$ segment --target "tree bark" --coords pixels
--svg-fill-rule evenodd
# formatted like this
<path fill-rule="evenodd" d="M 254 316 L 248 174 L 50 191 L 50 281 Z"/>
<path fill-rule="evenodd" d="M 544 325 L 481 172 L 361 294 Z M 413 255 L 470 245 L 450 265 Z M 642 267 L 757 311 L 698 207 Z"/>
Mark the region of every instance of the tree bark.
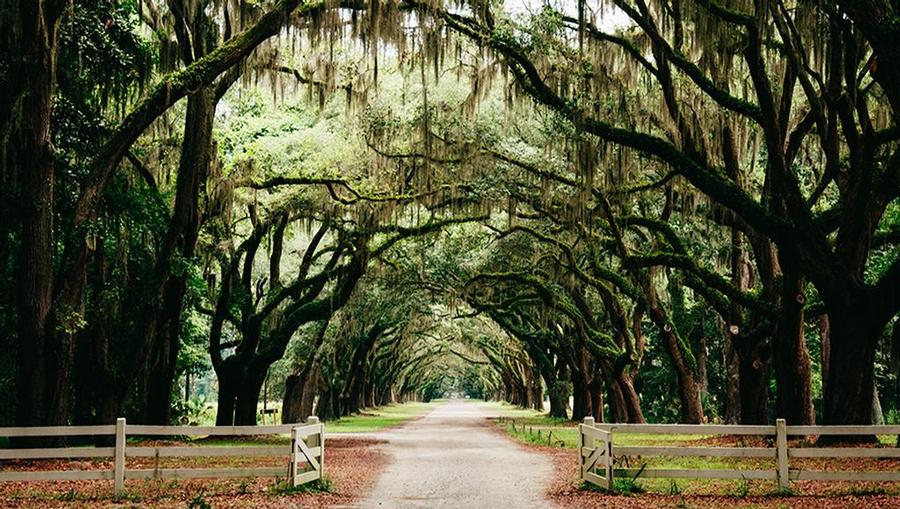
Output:
<path fill-rule="evenodd" d="M 561 359 L 557 359 L 555 370 L 552 371 L 552 375 L 548 375 L 547 383 L 550 406 L 550 417 L 566 419 L 568 417 L 567 413 L 569 394 L 569 387 L 565 380 L 567 374 L 566 366 Z"/>
<path fill-rule="evenodd" d="M 571 373 L 573 388 L 573 406 L 571 419 L 577 422 L 581 421 L 587 416 L 592 415 L 590 395 L 588 389 L 588 383 L 582 371 L 575 369 L 571 369 Z"/>
<path fill-rule="evenodd" d="M 544 395 L 538 368 L 532 366 L 530 379 L 531 391 L 532 408 L 542 413 L 543 407 Z"/>
<path fill-rule="evenodd" d="M 805 280 L 790 263 L 782 262 L 783 271 L 780 316 L 774 339 L 776 386 L 776 418 L 783 418 L 790 423 L 798 425 L 813 425 L 815 418 L 812 398 L 811 377 L 811 366 L 804 333 Z"/>
<path fill-rule="evenodd" d="M 824 313 L 819 316 L 818 326 L 819 325 L 820 344 L 821 354 L 821 364 L 820 368 L 821 372 L 822 386 L 823 393 L 827 390 L 828 380 L 828 367 L 830 364 L 830 322 L 827 314 Z"/>
<path fill-rule="evenodd" d="M 734 335 L 729 332 L 727 323 L 722 322 L 723 334 L 723 365 L 726 384 L 725 389 L 725 407 L 724 424 L 737 424 L 741 422 L 741 401 L 740 378 L 740 358 L 734 344 Z"/>
<path fill-rule="evenodd" d="M 608 404 L 610 408 L 610 422 L 622 423 L 623 422 L 628 422 L 628 414 L 622 391 L 617 381 L 612 378 L 613 374 L 607 374 L 606 380 Z"/>
<path fill-rule="evenodd" d="M 318 360 L 309 363 L 301 372 L 287 376 L 282 409 L 282 422 L 286 424 L 292 423 L 303 422 L 310 416 L 314 414 L 314 402 L 319 381 L 319 373 Z"/>
<path fill-rule="evenodd" d="M 867 425 L 873 422 L 873 399 L 874 375 L 873 371 L 876 341 L 882 331 L 876 329 L 866 311 L 860 308 L 860 304 L 853 306 L 848 306 L 840 309 L 828 308 L 830 327 L 830 360 L 827 373 L 827 384 L 824 396 L 824 409 L 823 416 L 824 424 L 832 425 L 843 424 L 854 424 Z"/>
<path fill-rule="evenodd" d="M 549 416 L 555 418 L 567 419 L 568 415 L 567 411 L 569 394 L 566 383 L 558 380 L 554 382 L 552 386 L 548 389 L 549 401 L 550 405 Z"/>
<path fill-rule="evenodd" d="M 268 365 L 264 366 L 252 366 L 246 369 L 242 382 L 237 392 L 234 420 L 234 425 L 257 425 L 258 404 L 268 370 Z"/>
<path fill-rule="evenodd" d="M 216 426 L 229 426 L 234 424 L 237 396 L 240 382 L 239 373 L 230 361 L 232 359 L 226 359 L 221 368 L 217 369 L 218 389 L 218 402 L 216 414 Z"/>
<path fill-rule="evenodd" d="M 742 424 L 768 424 L 769 377 L 768 373 L 769 361 L 760 348 L 755 348 L 741 355 L 739 366 L 740 379 L 741 419 Z"/>
<path fill-rule="evenodd" d="M 10 91 L 17 100 L 10 101 L 12 108 L 9 124 L 4 127 L 4 167 L 5 173 L 21 183 L 18 216 L 21 229 L 21 255 L 17 263 L 18 281 L 17 295 L 18 329 L 16 390 L 17 394 L 16 423 L 20 426 L 67 424 L 67 405 L 60 405 L 55 376 L 66 375 L 71 366 L 56 364 L 64 359 L 58 346 L 52 343 L 60 337 L 53 333 L 51 310 L 53 303 L 53 205 L 55 178 L 50 126 L 53 91 L 55 87 L 56 34 L 62 3 L 42 0 L 23 0 L 14 2 L 14 12 L 9 13 L 17 29 L 5 37 L 13 38 L 17 30 L 19 38 L 14 40 L 10 72 L 15 72 L 20 86 Z M 51 411 L 53 406 L 64 409 L 63 414 Z"/>
<path fill-rule="evenodd" d="M 617 384 L 620 389 L 625 406 L 627 423 L 641 424 L 646 422 L 642 412 L 639 395 L 634 387 L 632 376 L 627 371 L 620 372 L 617 380 Z"/>
<path fill-rule="evenodd" d="M 680 339 L 673 326 L 667 319 L 655 298 L 655 290 L 648 291 L 648 313 L 658 328 L 662 338 L 663 345 L 675 372 L 678 382 L 678 391 L 681 409 L 680 414 L 680 422 L 692 424 L 704 423 L 704 419 L 700 397 L 699 385 L 692 369 L 685 358 Z"/>
<path fill-rule="evenodd" d="M 596 375 L 592 377 L 588 386 L 590 399 L 590 412 L 596 422 L 604 422 L 603 395 L 603 389 L 602 378 Z"/>

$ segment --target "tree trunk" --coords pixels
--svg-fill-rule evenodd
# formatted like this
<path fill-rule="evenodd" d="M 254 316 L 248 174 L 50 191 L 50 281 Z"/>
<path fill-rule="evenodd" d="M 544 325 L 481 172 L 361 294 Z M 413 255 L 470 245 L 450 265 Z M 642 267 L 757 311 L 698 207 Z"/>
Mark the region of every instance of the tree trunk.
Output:
<path fill-rule="evenodd" d="M 642 424 L 646 422 L 642 412 L 639 395 L 636 393 L 631 375 L 625 371 L 620 372 L 617 380 L 617 384 L 622 394 L 622 398 L 624 403 L 627 417 L 626 418 L 628 423 Z"/>
<path fill-rule="evenodd" d="M 602 378 L 596 374 L 591 380 L 589 385 L 590 409 L 591 414 L 597 423 L 604 422 L 603 399 L 603 389 Z"/>
<path fill-rule="evenodd" d="M 299 415 L 303 392 L 304 381 L 300 373 L 292 373 L 286 377 L 282 405 L 282 423 L 286 424 L 298 422 L 297 417 Z"/>
<path fill-rule="evenodd" d="M 647 311 L 650 318 L 659 331 L 665 352 L 675 372 L 678 383 L 678 391 L 680 403 L 680 423 L 699 424 L 704 422 L 700 393 L 700 386 L 697 381 L 694 371 L 686 355 L 693 355 L 688 346 L 683 342 L 682 338 L 660 303 L 655 285 L 652 280 L 656 269 L 652 268 L 642 277 L 640 282 L 647 300 Z"/>
<path fill-rule="evenodd" d="M 873 388 L 873 399 L 872 403 L 873 413 L 873 425 L 884 425 L 885 423 L 884 417 L 877 388 L 877 386 Z"/>
<path fill-rule="evenodd" d="M 821 358 L 821 364 L 820 368 L 821 372 L 822 387 L 823 393 L 825 392 L 828 384 L 828 367 L 830 364 L 830 322 L 827 314 L 824 313 L 819 316 L 819 327 Z"/>
<path fill-rule="evenodd" d="M 769 381 L 768 372 L 768 359 L 761 354 L 759 346 L 741 356 L 739 366 L 740 379 L 741 419 L 741 424 L 768 424 Z"/>
<path fill-rule="evenodd" d="M 234 425 L 237 396 L 240 383 L 239 372 L 231 366 L 234 363 L 228 362 L 232 359 L 226 359 L 225 365 L 221 369 L 217 370 L 218 388 L 218 401 L 216 417 L 216 425 L 223 426 L 227 426 Z"/>
<path fill-rule="evenodd" d="M 516 384 L 518 397 L 518 406 L 526 409 L 531 408 L 531 393 L 526 383 L 522 380 L 518 380 Z"/>
<path fill-rule="evenodd" d="M 740 358 L 734 344 L 734 336 L 727 329 L 727 324 L 723 324 L 723 362 L 725 381 L 725 407 L 724 424 L 737 424 L 741 422 L 741 400 L 740 377 Z"/>
<path fill-rule="evenodd" d="M 59 12 L 54 12 L 56 3 L 38 0 L 22 0 L 14 3 L 13 12 L 7 14 L 16 19 L 18 38 L 11 39 L 19 44 L 9 56 L 15 90 L 9 90 L 13 98 L 9 125 L 4 127 L 4 171 L 21 182 L 18 213 L 21 227 L 21 255 L 17 264 L 18 281 L 17 292 L 18 322 L 16 423 L 20 426 L 67 424 L 67 405 L 60 405 L 53 376 L 65 375 L 71 366 L 54 364 L 64 360 L 52 343 L 54 339 L 51 312 L 53 301 L 53 202 L 55 178 L 50 130 L 52 96 L 55 84 L 56 32 Z M 63 409 L 63 413 L 52 411 L 53 406 Z"/>
<path fill-rule="evenodd" d="M 557 359 L 555 370 L 548 371 L 546 380 L 550 406 L 550 417 L 566 419 L 568 417 L 567 413 L 569 394 L 569 387 L 564 379 L 567 374 L 566 366 L 561 359 Z"/>
<path fill-rule="evenodd" d="M 332 386 L 328 385 L 322 390 L 319 397 L 319 401 L 317 407 L 317 415 L 322 421 L 333 420 L 338 420 L 341 416 L 341 409 L 340 392 L 337 386 Z"/>
<path fill-rule="evenodd" d="M 830 326 L 830 360 L 827 373 L 827 384 L 824 396 L 823 424 L 828 425 L 859 424 L 866 425 L 873 423 L 874 360 L 877 340 L 882 331 L 876 329 L 864 309 L 857 305 L 828 310 Z"/>
<path fill-rule="evenodd" d="M 576 369 L 572 369 L 571 372 L 573 388 L 573 403 L 571 419 L 576 422 L 581 421 L 587 416 L 592 415 L 591 408 L 591 400 L 588 388 L 588 384 L 582 372 Z"/>
<path fill-rule="evenodd" d="M 543 412 L 543 402 L 544 398 L 543 389 L 540 376 L 539 375 L 540 371 L 536 367 L 531 369 L 530 385 L 531 383 L 531 392 L 532 408 L 540 412 Z"/>
<path fill-rule="evenodd" d="M 678 383 L 678 391 L 681 411 L 680 422 L 691 424 L 702 424 L 704 420 L 700 395 L 699 386 L 693 371 L 684 357 L 678 336 L 658 305 L 650 305 L 647 310 L 660 330 L 664 348 L 675 371 Z"/>
<path fill-rule="evenodd" d="M 212 150 L 212 135 L 216 100 L 212 87 L 202 87 L 189 96 L 177 179 L 174 209 L 164 245 L 159 254 L 155 270 L 160 283 L 158 297 L 150 300 L 145 314 L 147 318 L 142 334 L 149 355 L 144 368 L 138 375 L 147 378 L 140 386 L 145 388 L 147 407 L 143 410 L 144 422 L 155 424 L 168 424 L 170 413 L 170 401 L 175 381 L 187 276 L 185 270 L 172 270 L 172 264 L 176 257 L 188 261 L 194 257 L 200 226 L 200 196 L 208 178 Z"/>
<path fill-rule="evenodd" d="M 305 379 L 305 384 L 303 390 L 303 394 L 299 411 L 296 422 L 305 422 L 311 416 L 316 415 L 316 398 L 318 390 L 321 385 L 321 367 L 317 362 L 310 373 Z"/>
<path fill-rule="evenodd" d="M 319 382 L 320 371 L 317 361 L 311 365 L 307 365 L 300 373 L 290 375 L 286 378 L 282 409 L 282 423 L 287 424 L 305 422 L 309 416 L 314 415 L 314 404 Z"/>
<path fill-rule="evenodd" d="M 370 383 L 369 390 L 367 395 L 366 406 L 370 408 L 376 408 L 378 405 L 378 392 L 376 383 Z"/>
<path fill-rule="evenodd" d="M 696 371 L 696 376 L 702 401 L 703 396 L 708 396 L 709 387 L 708 386 L 708 339 L 704 330 L 703 318 L 700 324 L 701 329 L 698 338 L 694 353 L 696 360 L 697 367 Z"/>
<path fill-rule="evenodd" d="M 550 406 L 549 417 L 558 418 L 564 419 L 568 417 L 567 412 L 569 393 L 567 385 L 565 382 L 557 380 L 548 388 L 549 402 Z"/>
<path fill-rule="evenodd" d="M 334 417 L 334 419 L 339 419 L 343 414 L 341 403 L 340 393 L 335 389 L 331 394 L 331 398 L 332 414 Z"/>
<path fill-rule="evenodd" d="M 804 328 L 805 281 L 802 275 L 798 274 L 790 263 L 783 261 L 781 265 L 783 270 L 781 304 L 779 319 L 774 339 L 776 386 L 776 418 L 783 418 L 789 423 L 797 425 L 814 425 L 815 415 L 812 398 L 811 379 L 811 365 L 805 341 Z"/>
<path fill-rule="evenodd" d="M 742 309 L 739 304 L 732 302 L 727 322 L 723 324 L 724 364 L 726 385 L 725 390 L 725 424 L 735 424 L 742 422 L 741 409 L 741 383 L 740 356 L 735 341 L 744 322 Z M 751 268 L 748 254 L 744 248 L 744 235 L 738 228 L 731 228 L 731 284 L 744 293 L 750 289 Z M 730 165 L 732 176 L 739 184 L 742 180 L 736 160 L 732 160 Z M 727 133 L 729 140 L 727 144 L 729 150 L 733 148 L 730 129 Z M 730 157 L 734 155 L 729 151 Z"/>
<path fill-rule="evenodd" d="M 329 387 L 324 387 L 319 394 L 316 414 L 320 420 L 325 421 L 334 419 L 335 417 L 332 413 L 333 407 L 331 403 L 331 391 Z"/>
<path fill-rule="evenodd" d="M 608 403 L 610 410 L 610 422 L 621 423 L 628 422 L 628 414 L 622 391 L 617 381 L 612 378 L 611 375 L 607 375 Z"/>
<path fill-rule="evenodd" d="M 252 365 L 247 367 L 246 372 L 237 393 L 234 424 L 237 425 L 257 425 L 258 404 L 268 370 L 268 366 L 262 367 Z"/>

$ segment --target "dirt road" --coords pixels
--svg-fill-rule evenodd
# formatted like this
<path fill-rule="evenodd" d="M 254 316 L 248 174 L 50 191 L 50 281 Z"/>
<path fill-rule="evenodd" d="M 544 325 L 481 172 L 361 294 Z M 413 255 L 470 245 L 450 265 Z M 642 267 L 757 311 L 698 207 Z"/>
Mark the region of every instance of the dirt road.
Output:
<path fill-rule="evenodd" d="M 481 404 L 461 400 L 452 400 L 443 404 L 424 417 L 395 430 L 377 434 L 389 442 L 381 446 L 391 459 L 371 493 L 356 505 L 361 508 L 474 508 L 501 509 L 506 507 L 548 509 L 554 507 L 543 495 L 553 476 L 553 467 L 548 459 L 519 447 L 509 439 L 484 426 L 484 419 L 492 414 Z"/>

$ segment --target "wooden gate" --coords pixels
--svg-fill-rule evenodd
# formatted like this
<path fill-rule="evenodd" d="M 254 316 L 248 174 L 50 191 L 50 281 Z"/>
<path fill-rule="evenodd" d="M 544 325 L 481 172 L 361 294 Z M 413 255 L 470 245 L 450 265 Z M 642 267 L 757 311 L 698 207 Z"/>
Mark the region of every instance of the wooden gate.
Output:
<path fill-rule="evenodd" d="M 311 417 L 308 425 L 292 428 L 291 435 L 291 458 L 290 473 L 293 487 L 315 480 L 323 480 L 324 458 L 324 424 L 319 423 L 317 418 Z M 300 468 L 304 464 L 307 468 Z"/>
<path fill-rule="evenodd" d="M 580 437 L 579 458 L 581 479 L 607 489 L 612 489 L 612 468 L 613 464 L 611 432 L 594 427 L 594 418 L 584 418 L 584 423 L 579 425 Z"/>

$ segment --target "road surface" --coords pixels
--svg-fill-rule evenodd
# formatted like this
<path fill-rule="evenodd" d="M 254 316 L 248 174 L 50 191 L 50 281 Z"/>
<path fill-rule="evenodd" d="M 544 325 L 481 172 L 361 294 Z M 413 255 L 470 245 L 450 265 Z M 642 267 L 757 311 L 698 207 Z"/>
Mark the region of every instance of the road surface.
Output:
<path fill-rule="evenodd" d="M 397 428 L 377 435 L 389 442 L 379 446 L 389 454 L 391 462 L 382 474 L 373 490 L 356 505 L 361 508 L 476 508 L 500 509 L 508 507 L 521 508 L 548 509 L 555 507 L 543 496 L 553 477 L 553 468 L 550 459 L 522 448 L 503 435 L 484 426 L 484 419 L 492 415 L 483 405 L 463 400 L 452 400 L 442 404 L 424 417 Z"/>

